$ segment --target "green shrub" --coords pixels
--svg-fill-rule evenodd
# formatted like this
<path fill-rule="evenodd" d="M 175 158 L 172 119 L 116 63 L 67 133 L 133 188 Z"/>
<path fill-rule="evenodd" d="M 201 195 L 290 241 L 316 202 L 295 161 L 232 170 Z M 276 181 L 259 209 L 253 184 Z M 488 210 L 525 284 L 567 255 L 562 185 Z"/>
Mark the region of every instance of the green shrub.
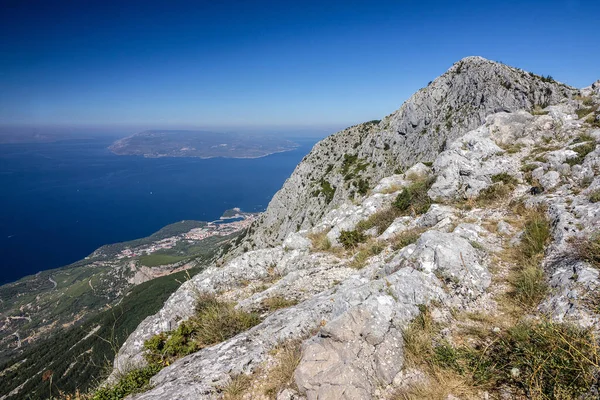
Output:
<path fill-rule="evenodd" d="M 539 167 L 537 164 L 529 163 L 524 165 L 523 165 L 521 169 L 524 172 L 531 172 Z"/>
<path fill-rule="evenodd" d="M 488 204 L 505 198 L 513 192 L 514 186 L 505 184 L 501 182 L 495 183 L 484 189 L 480 191 L 476 201 L 481 204 Z"/>
<path fill-rule="evenodd" d="M 363 242 L 366 240 L 366 236 L 363 233 L 356 230 L 348 231 L 342 230 L 339 237 L 339 241 L 343 246 L 344 248 L 348 249 L 352 249 L 358 246 L 358 244 Z"/>
<path fill-rule="evenodd" d="M 411 205 L 411 195 L 408 189 L 406 187 L 402 189 L 402 190 L 397 196 L 394 202 L 393 201 L 393 206 L 400 211 L 404 212 L 404 211 L 408 210 Z"/>
<path fill-rule="evenodd" d="M 323 179 L 321 179 L 319 183 L 321 188 L 316 190 L 312 193 L 314 197 L 318 197 L 321 193 L 324 195 L 326 203 L 329 204 L 332 200 L 334 196 L 336 189 L 336 188 L 331 185 L 327 180 Z"/>
<path fill-rule="evenodd" d="M 158 365 L 150 365 L 144 368 L 135 369 L 122 376 L 116 384 L 112 386 L 102 387 L 93 392 L 91 398 L 93 400 L 120 400 L 131 394 L 139 393 L 148 389 L 150 378 L 160 371 L 162 367 Z"/>
<path fill-rule="evenodd" d="M 369 186 L 368 182 L 364 179 L 363 180 L 362 178 L 358 180 L 357 189 L 358 193 L 361 195 L 365 195 L 367 194 L 369 190 Z"/>
<path fill-rule="evenodd" d="M 410 185 L 404 188 L 397 196 L 393 203 L 393 207 L 394 207 L 403 214 L 414 214 L 419 215 L 427 212 L 432 202 L 427 193 L 427 192 L 431 187 L 434 181 L 433 178 L 414 180 Z"/>
<path fill-rule="evenodd" d="M 509 174 L 505 172 L 501 172 L 503 173 L 497 174 L 492 176 L 491 179 L 493 183 L 503 183 L 506 185 L 516 185 L 518 182 L 516 178 Z"/>
<path fill-rule="evenodd" d="M 590 202 L 595 203 L 600 202 L 600 189 L 597 189 L 589 194 L 589 198 L 588 196 Z"/>
<path fill-rule="evenodd" d="M 571 166 L 577 165 L 582 163 L 587 155 L 588 154 L 595 150 L 596 145 L 595 142 L 587 142 L 571 149 L 576 152 L 578 155 L 565 161 Z"/>
<path fill-rule="evenodd" d="M 164 367 L 179 358 L 197 351 L 203 348 L 226 340 L 256 325 L 261 321 L 258 314 L 246 312 L 235 308 L 233 303 L 220 302 L 213 296 L 201 296 L 197 303 L 195 316 L 183 322 L 173 331 L 156 335 L 146 341 L 144 345 L 147 351 L 144 356 L 150 365 L 158 365 Z"/>

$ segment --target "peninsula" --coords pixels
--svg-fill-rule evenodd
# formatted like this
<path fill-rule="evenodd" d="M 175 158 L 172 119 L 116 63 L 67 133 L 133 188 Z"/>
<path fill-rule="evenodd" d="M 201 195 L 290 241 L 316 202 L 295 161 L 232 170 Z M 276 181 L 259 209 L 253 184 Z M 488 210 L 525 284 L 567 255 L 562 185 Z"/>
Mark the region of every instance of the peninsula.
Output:
<path fill-rule="evenodd" d="M 211 158 L 219 157 L 228 158 L 257 158 L 280 152 L 290 151 L 298 147 L 296 143 L 276 136 L 243 134 L 235 133 L 222 133 L 201 131 L 179 130 L 148 130 L 115 141 L 109 148 L 114 153 L 118 155 L 138 155 L 150 158 L 167 157 L 188 157 Z"/>

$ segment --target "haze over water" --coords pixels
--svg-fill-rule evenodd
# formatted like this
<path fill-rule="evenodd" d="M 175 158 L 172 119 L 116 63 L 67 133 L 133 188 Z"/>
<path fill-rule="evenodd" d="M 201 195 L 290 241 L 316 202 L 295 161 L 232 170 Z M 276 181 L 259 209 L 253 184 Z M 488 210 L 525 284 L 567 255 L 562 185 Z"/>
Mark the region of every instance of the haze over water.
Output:
<path fill-rule="evenodd" d="M 305 154 L 309 152 L 316 139 L 294 140 L 302 146 L 295 150 L 256 159 L 231 159 L 165 158 L 151 159 L 135 156 L 117 156 L 106 150 L 115 137 L 105 137 L 97 139 L 72 140 L 53 143 L 0 145 L 0 224 L 0 252 L 2 259 L 0 270 L 0 285 L 39 271 L 62 266 L 79 260 L 104 244 L 130 240 L 147 236 L 168 224 L 182 220 L 215 220 L 227 209 L 240 206 L 245 211 L 262 211 Z"/>

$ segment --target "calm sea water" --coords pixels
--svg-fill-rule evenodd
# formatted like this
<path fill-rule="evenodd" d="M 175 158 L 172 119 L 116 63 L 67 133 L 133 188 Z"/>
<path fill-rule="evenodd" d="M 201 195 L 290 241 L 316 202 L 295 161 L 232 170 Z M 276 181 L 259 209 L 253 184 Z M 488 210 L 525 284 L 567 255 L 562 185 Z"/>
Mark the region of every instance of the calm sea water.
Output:
<path fill-rule="evenodd" d="M 183 220 L 215 220 L 226 209 L 239 206 L 245 211 L 262 211 L 299 162 L 310 150 L 316 139 L 295 140 L 302 145 L 296 150 L 256 159 L 220 159 L 172 158 L 149 159 L 133 156 L 115 156 L 105 148 L 115 139 L 105 137 L 100 139 L 76 140 L 42 144 L 22 144 L 0 145 L 0 284 L 12 281 L 41 270 L 62 266 L 83 258 L 102 245 L 144 237 L 171 223 Z"/>

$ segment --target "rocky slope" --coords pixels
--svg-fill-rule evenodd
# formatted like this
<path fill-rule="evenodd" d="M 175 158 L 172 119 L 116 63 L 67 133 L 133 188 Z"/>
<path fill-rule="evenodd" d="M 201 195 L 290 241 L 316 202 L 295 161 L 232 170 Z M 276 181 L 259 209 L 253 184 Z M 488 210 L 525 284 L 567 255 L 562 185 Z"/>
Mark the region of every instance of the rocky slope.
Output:
<path fill-rule="evenodd" d="M 596 291 L 600 283 L 597 267 L 600 257 L 577 251 L 577 243 L 591 246 L 600 225 L 600 82 L 580 91 L 482 58 L 467 58 L 411 98 L 397 112 L 378 123 L 368 123 L 342 131 L 316 145 L 272 201 L 252 238 L 257 249 L 244 253 L 219 266 L 215 264 L 185 283 L 165 304 L 161 311 L 143 321 L 119 351 L 109 383 L 116 383 L 123 374 L 147 364 L 145 341 L 162 332 L 169 332 L 195 315 L 195 302 L 209 294 L 224 302 L 233 302 L 238 311 L 261 313 L 261 323 L 228 339 L 171 362 L 152 378 L 150 387 L 134 399 L 196 398 L 358 399 L 477 398 L 530 398 L 537 389 L 547 393 L 536 379 L 518 380 L 529 372 L 511 365 L 497 371 L 493 362 L 475 365 L 460 358 L 475 353 L 480 361 L 518 326 L 567 322 L 600 329 Z M 594 396 L 594 386 L 590 383 L 576 393 Z M 369 182 L 361 195 L 357 178 Z M 584 377 L 598 363 L 582 367 Z M 264 306 L 274 299 L 280 300 L 280 307 Z M 553 384 L 551 390 L 576 390 Z M 411 165 L 404 173 L 397 168 Z"/>
<path fill-rule="evenodd" d="M 355 197 L 363 195 L 382 178 L 407 168 L 418 162 L 431 162 L 452 140 L 483 123 L 486 116 L 501 111 L 531 110 L 536 106 L 545 107 L 577 93 L 574 89 L 560 83 L 511 67 L 479 57 L 468 57 L 456 63 L 445 73 L 420 90 L 404 103 L 400 109 L 379 121 L 372 121 L 348 128 L 319 142 L 303 160 L 270 203 L 250 241 L 250 246 L 258 247 L 280 244 L 289 233 L 314 226 L 326 212 Z"/>

